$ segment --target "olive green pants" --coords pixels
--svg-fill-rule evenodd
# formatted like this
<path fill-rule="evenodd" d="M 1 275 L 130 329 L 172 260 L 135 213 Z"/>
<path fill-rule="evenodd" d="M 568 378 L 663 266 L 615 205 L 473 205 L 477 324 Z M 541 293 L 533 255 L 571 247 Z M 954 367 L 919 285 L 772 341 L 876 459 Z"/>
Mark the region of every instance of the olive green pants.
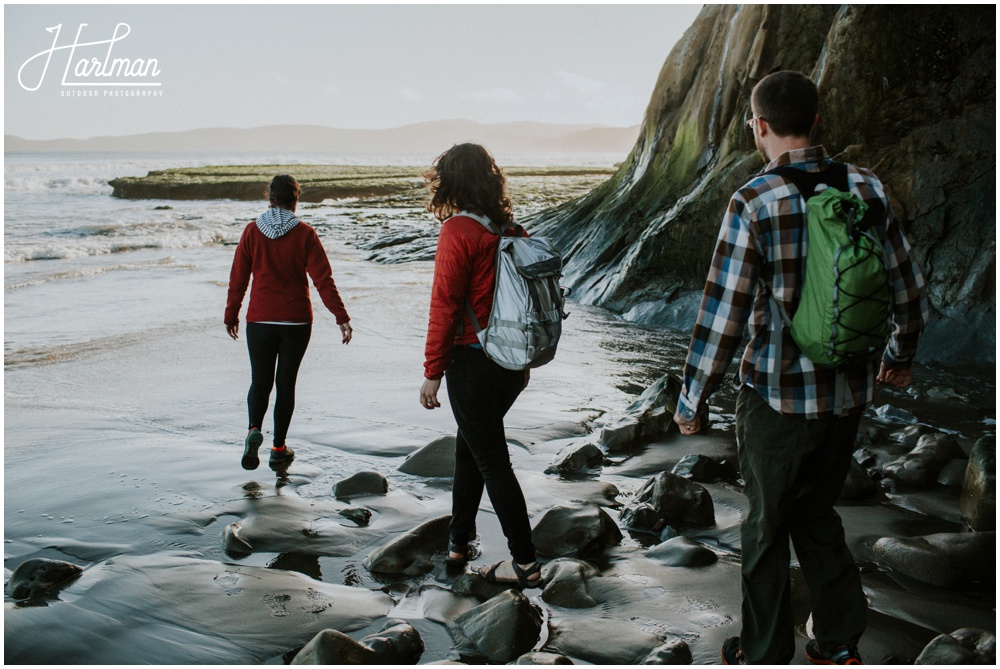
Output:
<path fill-rule="evenodd" d="M 753 388 L 743 387 L 738 395 L 736 413 L 737 452 L 750 508 L 741 525 L 742 559 L 743 624 L 740 644 L 748 663 L 788 664 L 795 652 L 791 599 L 789 538 L 793 546 L 808 588 L 816 638 L 821 651 L 827 652 L 842 644 L 856 645 L 866 626 L 866 605 L 858 569 L 847 546 L 840 517 L 833 508 L 843 486 L 849 468 L 861 414 L 838 418 L 808 420 L 785 416 L 771 408 Z"/>

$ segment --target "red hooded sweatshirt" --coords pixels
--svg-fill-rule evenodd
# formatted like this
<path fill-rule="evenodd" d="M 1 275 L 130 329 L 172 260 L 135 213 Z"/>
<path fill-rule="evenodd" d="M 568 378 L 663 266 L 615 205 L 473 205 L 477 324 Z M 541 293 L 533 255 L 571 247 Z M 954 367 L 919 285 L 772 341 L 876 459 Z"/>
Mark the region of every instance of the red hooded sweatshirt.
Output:
<path fill-rule="evenodd" d="M 307 276 L 311 277 L 325 306 L 335 315 L 338 324 L 347 323 L 350 319 L 334 282 L 329 260 L 317 234 L 311 226 L 300 221 L 277 239 L 267 238 L 254 221 L 244 229 L 236 251 L 231 271 L 225 318 L 225 325 L 237 325 L 242 302 L 252 273 L 253 279 L 246 322 L 271 322 L 312 323 L 313 319 Z"/>

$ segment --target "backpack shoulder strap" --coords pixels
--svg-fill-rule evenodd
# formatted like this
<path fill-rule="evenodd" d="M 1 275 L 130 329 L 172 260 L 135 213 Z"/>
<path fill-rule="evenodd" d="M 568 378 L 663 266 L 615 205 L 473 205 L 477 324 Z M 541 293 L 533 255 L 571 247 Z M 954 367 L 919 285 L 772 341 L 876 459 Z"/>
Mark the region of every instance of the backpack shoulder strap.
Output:
<path fill-rule="evenodd" d="M 847 165 L 841 162 L 833 161 L 825 170 L 813 172 L 797 169 L 788 165 L 779 166 L 764 174 L 771 175 L 777 175 L 791 182 L 806 200 L 812 197 L 821 182 L 844 192 L 849 192 Z"/>

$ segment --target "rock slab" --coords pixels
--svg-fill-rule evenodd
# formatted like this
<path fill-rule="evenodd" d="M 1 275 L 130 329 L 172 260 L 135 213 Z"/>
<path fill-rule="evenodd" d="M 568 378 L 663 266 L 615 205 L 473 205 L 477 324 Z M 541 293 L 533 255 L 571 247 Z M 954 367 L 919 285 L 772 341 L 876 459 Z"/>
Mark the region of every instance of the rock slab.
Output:
<path fill-rule="evenodd" d="M 76 578 L 83 570 L 80 566 L 68 562 L 44 558 L 35 558 L 26 561 L 17 566 L 11 574 L 6 586 L 6 592 L 8 596 L 17 601 L 42 599 L 52 595 L 71 580 Z"/>
<path fill-rule="evenodd" d="M 599 506 L 591 504 L 571 504 L 562 506 L 557 506 L 547 510 L 532 531 L 532 540 L 539 554 L 554 557 L 579 557 L 599 552 L 620 542 L 623 536 L 615 521 Z"/>
<path fill-rule="evenodd" d="M 715 524 L 714 506 L 710 493 L 703 486 L 671 473 L 663 472 L 648 480 L 636 494 L 635 499 L 638 504 L 625 508 L 621 513 L 621 519 L 631 529 L 659 534 L 665 526 L 710 526 Z"/>
<path fill-rule="evenodd" d="M 507 590 L 479 606 L 456 617 L 449 625 L 452 632 L 466 639 L 489 661 L 507 663 L 530 651 L 539 638 L 542 626 L 542 616 L 524 594 L 516 590 Z"/>
<path fill-rule="evenodd" d="M 437 478 L 451 477 L 454 475 L 455 459 L 456 437 L 451 435 L 439 438 L 410 454 L 400 466 L 397 471 L 418 476 Z"/>
<path fill-rule="evenodd" d="M 895 570 L 922 582 L 944 587 L 956 587 L 993 577 L 995 570 L 996 541 L 995 532 L 943 533 L 911 538 L 881 538 L 874 545 L 874 552 Z"/>
<path fill-rule="evenodd" d="M 349 499 L 356 496 L 375 495 L 384 495 L 388 492 L 389 484 L 384 475 L 374 471 L 364 471 L 355 473 L 351 476 L 336 483 L 332 487 L 332 495 L 338 499 Z"/>
<path fill-rule="evenodd" d="M 416 664 L 423 652 L 424 645 L 419 633 L 412 625 L 401 620 L 390 620 L 376 633 L 365 637 L 358 641 L 339 631 L 331 629 L 320 632 L 307 643 L 292 660 L 291 664 L 331 664 L 335 665 L 376 664 Z"/>
<path fill-rule="evenodd" d="M 903 484 L 921 487 L 929 487 L 935 483 L 941 470 L 954 458 L 964 458 L 964 453 L 953 436 L 941 433 L 930 433 L 920 437 L 915 448 L 910 452 L 883 466 L 883 475 Z"/>
<path fill-rule="evenodd" d="M 978 440 L 971 451 L 967 467 L 960 500 L 960 507 L 972 529 L 978 531 L 991 531 L 996 530 L 995 436 L 989 435 Z"/>
<path fill-rule="evenodd" d="M 407 575 L 421 575 L 433 569 L 433 557 L 447 549 L 451 516 L 447 515 L 425 522 L 413 530 L 393 540 L 377 549 L 364 560 L 363 566 L 370 571 Z"/>
<path fill-rule="evenodd" d="M 928 644 L 917 658 L 914 664 L 956 665 L 975 664 L 996 665 L 996 641 L 995 634 L 984 630 L 968 628 L 962 628 L 950 634 L 943 634 L 936 637 Z"/>

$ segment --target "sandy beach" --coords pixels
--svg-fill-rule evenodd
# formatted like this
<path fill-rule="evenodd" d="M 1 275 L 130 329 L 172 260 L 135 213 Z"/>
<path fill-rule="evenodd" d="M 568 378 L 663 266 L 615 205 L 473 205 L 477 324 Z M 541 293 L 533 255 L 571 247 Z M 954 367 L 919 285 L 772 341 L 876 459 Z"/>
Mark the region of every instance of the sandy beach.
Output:
<path fill-rule="evenodd" d="M 119 227 L 163 219 L 222 239 L 196 244 L 139 244 L 132 250 L 28 262 L 9 258 L 5 266 L 4 491 L 5 584 L 19 565 L 37 557 L 71 562 L 83 572 L 31 603 L 4 597 L 5 663 L 202 664 L 282 663 L 323 629 L 336 629 L 358 640 L 397 618 L 414 626 L 425 645 L 419 663 L 485 660 L 455 637 L 447 623 L 490 599 L 444 566 L 444 545 L 421 575 L 374 573 L 363 566 L 369 555 L 423 523 L 450 513 L 450 479 L 399 472 L 407 456 L 455 430 L 450 410 L 425 411 L 418 402 L 432 265 L 427 259 L 389 264 L 371 261 L 351 226 L 366 216 L 384 223 L 386 235 L 427 220 L 419 208 L 325 202 L 301 212 L 320 232 L 356 332 L 354 341 L 343 347 L 334 320 L 313 294 L 316 322 L 299 378 L 289 443 L 298 454 L 286 480 L 264 467 L 249 473 L 240 468 L 250 370 L 244 341 L 231 342 L 221 323 L 234 239 L 258 207 L 252 203 L 116 203 Z M 619 515 L 649 478 L 670 470 L 689 453 L 734 461 L 733 390 L 713 398 L 711 429 L 689 439 L 667 430 L 623 451 L 605 451 L 601 463 L 581 471 L 546 472 L 565 447 L 599 441 L 602 427 L 665 374 L 679 375 L 688 334 L 643 328 L 597 308 L 571 304 L 557 360 L 538 370 L 506 419 L 511 452 L 534 526 L 554 507 L 601 509 L 619 526 L 623 538 L 600 550 L 574 557 L 594 569 L 576 580 L 587 596 L 568 599 L 546 590 L 525 591 L 544 622 L 533 649 L 562 654 L 577 663 L 635 664 L 669 642 L 685 641 L 694 664 L 717 663 L 721 641 L 740 632 L 739 521 L 746 504 L 737 479 L 702 483 L 714 502 L 714 523 L 675 531 L 712 555 L 697 566 L 682 566 L 653 551 L 664 537 L 627 528 Z M 879 538 L 965 532 L 957 474 L 923 489 L 876 481 L 871 495 L 839 505 L 870 603 L 869 629 L 859 648 L 868 663 L 911 663 L 932 638 L 965 627 L 995 631 L 994 568 L 952 588 L 928 584 L 894 570 L 872 550 Z M 966 456 L 978 438 L 996 431 L 992 370 L 977 372 L 918 367 L 912 391 L 879 391 L 875 405 L 896 410 L 867 413 L 862 426 L 877 468 L 910 449 L 898 434 L 912 423 L 952 435 Z M 495 517 L 484 499 L 479 526 L 483 553 L 474 566 L 509 557 Z M 335 499 L 331 487 L 361 470 L 381 473 L 389 492 Z M 808 601 L 794 569 L 793 594 L 799 631 L 797 662 L 803 663 Z M 23 206 L 32 215 L 52 204 L 24 195 Z M 342 514 L 353 509 L 371 513 L 363 525 Z M 234 527 L 251 552 L 233 552 Z M 109 198 L 106 180 L 85 197 Z M 22 202 L 20 192 L 8 191 L 7 212 Z"/>

